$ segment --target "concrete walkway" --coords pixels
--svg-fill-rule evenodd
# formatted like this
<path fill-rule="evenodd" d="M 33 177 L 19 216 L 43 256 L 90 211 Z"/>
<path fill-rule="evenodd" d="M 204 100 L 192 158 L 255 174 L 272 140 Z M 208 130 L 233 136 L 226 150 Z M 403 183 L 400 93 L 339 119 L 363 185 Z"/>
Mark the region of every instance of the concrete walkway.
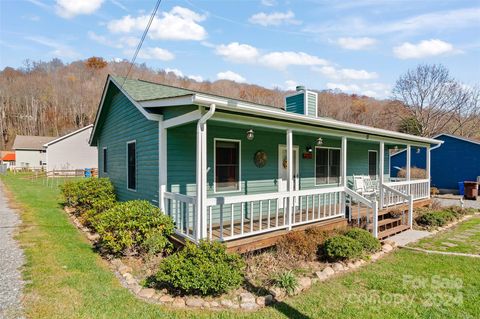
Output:
<path fill-rule="evenodd" d="M 427 231 L 415 230 L 408 230 L 388 238 L 388 240 L 395 242 L 397 246 L 404 246 L 410 243 L 415 242 L 421 239 L 429 236 L 433 234 Z"/>
<path fill-rule="evenodd" d="M 0 181 L 0 318 L 22 318 L 21 299 L 23 284 L 20 270 L 24 262 L 24 258 L 23 253 L 17 242 L 13 237 L 16 229 L 21 222 L 16 212 L 8 207 L 7 200 L 5 196 L 3 184 Z"/>

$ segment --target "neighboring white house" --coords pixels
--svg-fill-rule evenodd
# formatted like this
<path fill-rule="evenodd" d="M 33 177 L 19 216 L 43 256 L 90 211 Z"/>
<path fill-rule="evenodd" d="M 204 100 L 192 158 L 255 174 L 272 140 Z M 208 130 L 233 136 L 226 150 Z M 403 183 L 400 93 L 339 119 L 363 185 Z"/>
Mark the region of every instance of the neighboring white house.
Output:
<path fill-rule="evenodd" d="M 93 126 L 94 125 L 90 125 L 73 132 L 50 141 L 44 145 L 47 151 L 46 155 L 47 171 L 60 170 L 72 170 L 90 168 L 97 168 L 98 163 L 97 148 L 89 146 L 89 139 Z"/>
<path fill-rule="evenodd" d="M 46 149 L 44 144 L 52 141 L 56 137 L 42 136 L 29 136 L 17 135 L 12 148 L 15 150 L 16 158 L 16 168 L 41 169 L 45 168 L 46 164 Z"/>

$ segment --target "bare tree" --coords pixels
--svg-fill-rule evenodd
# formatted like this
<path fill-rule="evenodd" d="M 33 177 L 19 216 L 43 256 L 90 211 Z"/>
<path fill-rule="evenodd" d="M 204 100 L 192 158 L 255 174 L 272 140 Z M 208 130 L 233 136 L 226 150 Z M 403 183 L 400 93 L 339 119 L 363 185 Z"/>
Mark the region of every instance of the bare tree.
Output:
<path fill-rule="evenodd" d="M 454 114 L 458 114 L 460 117 L 464 116 L 465 110 L 468 106 L 471 98 L 471 91 L 451 77 L 447 68 L 442 65 L 419 65 L 416 69 L 408 71 L 397 80 L 393 90 L 394 97 L 405 104 L 407 111 L 405 114 L 399 113 L 403 121 L 413 118 L 417 119 L 411 122 L 418 126 L 413 129 L 423 136 L 432 136 L 445 130 L 454 120 Z"/>

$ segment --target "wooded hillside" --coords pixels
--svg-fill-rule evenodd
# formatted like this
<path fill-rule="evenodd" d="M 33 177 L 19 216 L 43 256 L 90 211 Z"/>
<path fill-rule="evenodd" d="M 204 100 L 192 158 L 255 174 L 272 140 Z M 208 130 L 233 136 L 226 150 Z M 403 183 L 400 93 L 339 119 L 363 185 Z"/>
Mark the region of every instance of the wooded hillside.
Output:
<path fill-rule="evenodd" d="M 10 149 L 16 134 L 58 136 L 93 123 L 107 74 L 123 76 L 127 73 L 130 64 L 126 62 L 107 62 L 100 58 L 91 58 L 64 64 L 59 58 L 48 62 L 26 62 L 24 67 L 20 69 L 6 68 L 0 72 L 0 149 Z M 405 129 L 405 120 L 398 116 L 405 113 L 406 109 L 402 103 L 389 100 L 378 100 L 368 97 L 329 91 L 319 91 L 319 115 L 355 123 L 396 130 Z M 154 70 L 143 64 L 133 66 L 130 77 L 192 89 L 283 108 L 284 96 L 290 92 L 277 89 L 272 90 L 255 85 L 241 84 L 225 80 L 210 82 L 199 82 L 186 78 L 180 78 L 173 74 Z M 473 137 L 470 131 L 468 136 Z"/>

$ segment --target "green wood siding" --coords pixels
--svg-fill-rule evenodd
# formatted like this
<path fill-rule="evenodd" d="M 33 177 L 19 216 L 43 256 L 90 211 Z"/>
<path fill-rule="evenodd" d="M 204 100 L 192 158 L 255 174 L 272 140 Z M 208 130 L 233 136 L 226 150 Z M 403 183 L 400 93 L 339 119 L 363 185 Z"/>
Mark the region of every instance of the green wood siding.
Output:
<path fill-rule="evenodd" d="M 300 93 L 292 96 L 286 97 L 286 103 L 285 110 L 289 112 L 305 115 L 304 102 L 305 96 L 303 92 Z"/>
<path fill-rule="evenodd" d="M 307 95 L 307 115 L 313 116 L 317 116 L 317 101 L 316 96 L 314 93 L 310 93 L 310 91 Z"/>
<path fill-rule="evenodd" d="M 110 86 L 101 116 L 100 133 L 98 137 L 98 149 L 101 150 L 107 146 L 107 163 L 108 171 L 104 174 L 103 169 L 99 170 L 100 177 L 109 177 L 114 185 L 119 200 L 123 201 L 137 199 L 146 199 L 158 206 L 158 122 L 147 120 L 129 100 L 114 86 Z M 127 168 L 126 159 L 127 141 L 136 140 L 136 146 L 137 162 L 136 166 L 137 174 L 137 190 L 133 191 L 127 189 Z M 100 168 L 103 168 L 103 151 L 99 151 L 98 163 Z"/>
<path fill-rule="evenodd" d="M 245 135 L 247 128 L 236 128 L 221 126 L 210 120 L 207 126 L 207 139 L 208 165 L 210 169 L 207 175 L 208 181 L 208 196 L 230 196 L 274 192 L 278 190 L 277 180 L 278 176 L 278 153 L 279 145 L 286 145 L 286 133 L 255 129 L 255 139 L 249 142 Z M 196 187 L 196 124 L 191 124 L 174 128 L 168 130 L 168 190 L 174 192 L 190 195 L 195 195 Z M 214 193 L 214 138 L 241 140 L 241 191 L 222 193 Z M 307 145 L 311 146 L 315 149 L 316 136 L 303 135 L 294 133 L 293 144 L 299 146 L 299 179 L 300 189 L 308 189 L 318 187 L 325 187 L 325 185 L 315 185 L 315 155 L 311 160 L 302 157 Z M 379 143 L 369 143 L 354 141 L 349 141 L 347 147 L 347 175 L 368 175 L 368 150 L 379 150 Z M 267 152 L 268 162 L 263 168 L 256 168 L 253 158 L 258 149 Z M 341 140 L 325 137 L 322 147 L 341 148 Z M 384 172 L 389 172 L 387 167 Z"/>

